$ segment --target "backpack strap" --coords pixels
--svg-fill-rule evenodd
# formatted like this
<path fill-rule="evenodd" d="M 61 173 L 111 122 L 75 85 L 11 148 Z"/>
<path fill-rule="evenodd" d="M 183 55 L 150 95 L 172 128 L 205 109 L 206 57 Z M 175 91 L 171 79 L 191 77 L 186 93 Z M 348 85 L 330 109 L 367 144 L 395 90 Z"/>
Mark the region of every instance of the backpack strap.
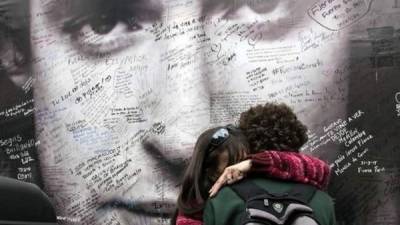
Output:
<path fill-rule="evenodd" d="M 230 185 L 231 189 L 241 198 L 245 201 L 252 197 L 263 194 L 268 194 L 270 193 L 266 190 L 261 188 L 253 182 L 245 179 L 239 182 Z"/>
<path fill-rule="evenodd" d="M 280 195 L 285 196 L 289 196 L 293 197 L 302 202 L 306 204 L 310 202 L 315 193 L 317 189 L 314 186 L 297 183 L 293 186 L 289 192 L 279 194 L 271 193 L 267 190 L 260 187 L 256 184 L 250 180 L 245 179 L 237 183 L 230 185 L 231 189 L 237 194 L 245 201 L 252 197 L 263 194 L 266 194 L 274 196 Z"/>
<path fill-rule="evenodd" d="M 300 183 L 296 183 L 289 192 L 289 196 L 295 197 L 298 200 L 306 204 L 310 202 L 316 191 L 317 190 L 316 187 L 309 185 L 302 184 Z"/>

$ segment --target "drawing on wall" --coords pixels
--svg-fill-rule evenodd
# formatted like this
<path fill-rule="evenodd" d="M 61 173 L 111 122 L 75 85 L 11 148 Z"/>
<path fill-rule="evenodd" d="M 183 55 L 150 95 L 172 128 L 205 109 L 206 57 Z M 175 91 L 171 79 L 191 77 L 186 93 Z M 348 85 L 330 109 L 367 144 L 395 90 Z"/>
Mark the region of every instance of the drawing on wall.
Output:
<path fill-rule="evenodd" d="M 169 224 L 169 216 L 174 210 L 181 177 L 198 135 L 209 127 L 237 122 L 239 114 L 254 105 L 274 101 L 289 104 L 309 129 L 309 140 L 301 151 L 327 161 L 332 171 L 329 193 L 335 200 L 338 224 L 398 225 L 400 221 L 400 170 L 400 144 L 398 132 L 400 123 L 400 0 L 218 0 L 43 0 L 39 1 L 1 0 L 0 8 L 0 175 L 38 184 L 50 196 L 61 224 Z"/>

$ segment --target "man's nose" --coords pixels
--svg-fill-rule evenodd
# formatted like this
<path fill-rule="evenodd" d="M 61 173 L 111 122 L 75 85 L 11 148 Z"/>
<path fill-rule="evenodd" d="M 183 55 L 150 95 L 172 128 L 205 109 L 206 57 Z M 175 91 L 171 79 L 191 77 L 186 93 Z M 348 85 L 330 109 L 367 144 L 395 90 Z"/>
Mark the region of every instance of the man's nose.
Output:
<path fill-rule="evenodd" d="M 160 96 L 160 100 L 154 112 L 152 112 L 149 118 L 153 124 L 159 123 L 143 144 L 153 145 L 153 149 L 165 159 L 171 161 L 179 161 L 186 160 L 192 153 L 195 142 L 202 131 L 209 127 L 210 121 L 210 94 L 208 76 L 203 69 L 204 67 L 204 58 L 202 48 L 202 44 L 196 37 L 204 33 L 202 29 L 196 30 L 191 29 L 196 26 L 196 20 L 190 19 L 185 20 L 180 17 L 172 18 L 163 25 L 165 29 L 169 29 L 172 36 L 162 36 L 161 42 L 165 43 L 165 48 L 160 58 L 160 71 L 162 79 L 158 83 Z"/>

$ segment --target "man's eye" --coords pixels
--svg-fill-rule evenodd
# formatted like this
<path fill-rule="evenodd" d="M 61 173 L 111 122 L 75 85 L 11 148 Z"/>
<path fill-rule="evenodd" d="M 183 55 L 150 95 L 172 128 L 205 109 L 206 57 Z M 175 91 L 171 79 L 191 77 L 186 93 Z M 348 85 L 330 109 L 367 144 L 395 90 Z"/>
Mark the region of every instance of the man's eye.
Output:
<path fill-rule="evenodd" d="M 90 22 L 90 25 L 94 32 L 98 33 L 99 34 L 103 34 L 103 35 L 108 33 L 117 25 L 118 21 L 116 17 L 105 14 L 102 14 L 97 17 L 92 18 Z"/>
<path fill-rule="evenodd" d="M 272 13 L 280 4 L 284 4 L 288 1 L 284 0 L 233 0 L 235 1 L 229 0 L 222 0 L 218 1 L 212 0 L 205 0 L 203 7 L 203 14 L 208 15 L 221 15 L 223 18 L 236 20 L 234 19 L 246 20 L 254 18 L 248 18 L 249 13 L 254 15 Z"/>
<path fill-rule="evenodd" d="M 63 31 L 70 35 L 72 44 L 80 51 L 90 55 L 116 52 L 125 48 L 144 38 L 139 35 L 138 31 L 141 31 L 144 25 L 154 22 L 159 18 L 157 13 L 151 12 L 147 12 L 146 14 L 138 12 L 125 12 L 113 11 L 98 12 L 87 15 L 80 15 L 66 21 L 63 26 Z"/>
<path fill-rule="evenodd" d="M 280 3 L 281 3 L 285 1 L 273 0 L 249 0 L 245 1 L 240 1 L 235 4 L 231 4 L 231 5 L 224 15 L 223 17 L 228 19 L 232 19 L 234 20 L 236 19 L 241 20 L 252 19 L 258 17 L 267 17 L 276 10 Z M 254 16 L 249 16 L 249 15 L 253 15 Z"/>
<path fill-rule="evenodd" d="M 281 1 L 277 0 L 255 0 L 251 1 L 248 1 L 247 4 L 253 11 L 257 13 L 264 14 L 270 12 L 276 8 Z"/>
<path fill-rule="evenodd" d="M 76 48 L 85 53 L 91 55 L 115 52 L 124 48 L 132 44 L 135 38 L 135 32 L 141 30 L 141 26 L 134 17 L 125 17 L 117 16 L 116 13 L 105 12 L 103 13 L 98 13 L 93 15 L 76 17 L 71 19 L 64 24 L 63 31 L 70 34 L 72 43 Z"/>
<path fill-rule="evenodd" d="M 219 27 L 215 33 L 215 34 L 224 38 L 234 38 L 239 37 L 241 41 L 247 41 L 252 46 L 259 42 L 275 40 L 289 33 L 294 29 L 289 29 L 295 15 L 294 10 L 300 4 L 299 1 L 279 0 L 222 0 L 218 1 L 212 0 L 206 0 L 203 6 L 203 11 L 202 15 L 217 18 L 224 25 Z M 238 29 L 236 33 L 233 30 Z M 232 30 L 223 30 L 226 29 L 232 29 Z"/>
<path fill-rule="evenodd" d="M 118 18 L 119 17 L 114 14 L 109 14 L 105 13 L 95 16 L 94 16 L 89 20 L 89 24 L 92 30 L 96 33 L 102 35 L 104 35 L 111 32 L 120 22 L 122 26 L 122 23 L 125 27 L 126 25 L 126 31 L 136 31 L 141 29 L 142 28 L 137 21 L 138 21 L 138 19 L 134 17 Z"/>

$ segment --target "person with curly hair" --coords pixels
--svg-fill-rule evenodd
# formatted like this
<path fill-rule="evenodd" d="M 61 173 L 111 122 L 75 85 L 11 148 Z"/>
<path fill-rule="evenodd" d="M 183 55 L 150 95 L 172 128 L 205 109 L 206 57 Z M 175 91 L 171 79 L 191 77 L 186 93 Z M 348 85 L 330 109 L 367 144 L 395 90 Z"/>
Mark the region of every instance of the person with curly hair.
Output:
<path fill-rule="evenodd" d="M 250 144 L 250 149 L 257 151 L 268 149 L 273 149 L 279 151 L 286 151 L 299 152 L 299 149 L 307 142 L 308 138 L 306 133 L 307 131 L 307 127 L 299 121 L 297 117 L 290 107 L 283 103 L 276 104 L 274 103 L 267 103 L 264 105 L 257 105 L 242 113 L 241 114 L 239 124 L 239 128 L 243 130 Z"/>
<path fill-rule="evenodd" d="M 250 154 L 245 161 L 241 162 L 242 167 L 235 165 L 227 167 L 211 189 L 210 193 L 217 196 L 208 200 L 205 207 L 203 215 L 203 221 L 205 225 L 233 225 L 240 224 L 242 213 L 245 207 L 245 203 L 231 187 L 227 186 L 218 191 L 223 186 L 228 183 L 232 183 L 237 180 L 235 174 L 251 167 L 252 173 L 244 180 L 249 180 L 261 189 L 268 190 L 269 193 L 281 194 L 286 193 L 295 188 L 298 183 L 312 186 L 316 186 L 316 181 L 322 182 L 320 187 L 326 188 L 329 180 L 329 166 L 326 164 L 315 163 L 310 156 L 300 153 L 300 148 L 308 141 L 307 132 L 307 128 L 297 117 L 291 108 L 285 104 L 281 103 L 267 103 L 264 105 L 257 105 L 242 113 L 239 122 L 239 127 L 247 138 L 250 148 Z M 321 225 L 332 225 L 336 224 L 333 200 L 328 194 L 321 190 L 317 190 L 309 201 L 309 205 L 312 209 L 314 219 Z M 269 174 L 270 178 L 266 178 L 265 174 Z M 260 172 L 257 177 L 257 171 Z"/>

